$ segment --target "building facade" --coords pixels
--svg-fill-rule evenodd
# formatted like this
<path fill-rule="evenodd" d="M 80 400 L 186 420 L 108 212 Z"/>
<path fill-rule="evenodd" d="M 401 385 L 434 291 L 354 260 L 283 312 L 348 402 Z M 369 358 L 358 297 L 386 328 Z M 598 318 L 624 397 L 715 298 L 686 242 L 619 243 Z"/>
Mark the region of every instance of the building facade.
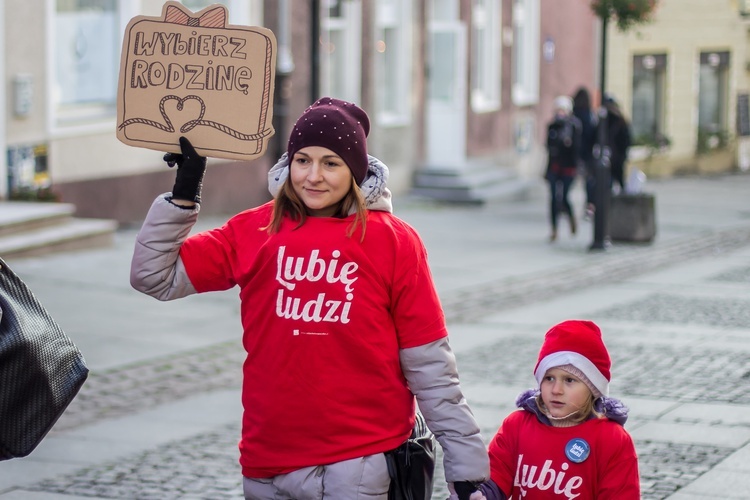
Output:
<path fill-rule="evenodd" d="M 733 0 L 659 0 L 652 20 L 625 33 L 610 28 L 607 58 L 607 89 L 614 94 L 632 122 L 632 130 L 636 146 L 631 152 L 631 163 L 653 177 L 722 172 L 748 168 L 750 161 L 746 137 L 750 132 L 748 120 L 748 15 L 748 2 Z"/>
<path fill-rule="evenodd" d="M 276 131 L 264 156 L 250 162 L 209 159 L 202 210 L 209 213 L 232 213 L 267 201 L 266 173 L 286 147 L 286 139 L 296 117 L 319 96 L 330 95 L 359 103 L 373 119 L 368 149 L 390 166 L 390 186 L 396 196 L 420 188 L 432 196 L 474 202 L 501 192 L 508 179 L 538 178 L 543 170 L 545 125 L 552 115 L 551 102 L 557 94 L 572 94 L 579 86 L 596 89 L 598 24 L 585 0 L 187 0 L 182 3 L 195 12 L 215 2 L 228 6 L 230 24 L 263 26 L 272 30 L 278 40 L 273 124 Z M 158 151 L 127 146 L 117 140 L 115 132 L 116 98 L 121 43 L 126 25 L 134 15 L 161 16 L 163 0 L 7 0 L 0 4 L 0 25 L 3 30 L 0 64 L 5 98 L 0 105 L 0 146 L 8 152 L 0 162 L 1 198 L 51 198 L 75 204 L 78 216 L 112 218 L 127 224 L 141 221 L 153 197 L 171 188 L 175 173 L 166 167 Z"/>

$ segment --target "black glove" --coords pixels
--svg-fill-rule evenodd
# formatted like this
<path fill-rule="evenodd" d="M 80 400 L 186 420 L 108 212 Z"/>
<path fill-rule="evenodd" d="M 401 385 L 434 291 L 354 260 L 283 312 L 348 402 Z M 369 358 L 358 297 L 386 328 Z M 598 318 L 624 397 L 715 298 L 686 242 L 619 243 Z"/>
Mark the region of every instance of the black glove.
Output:
<path fill-rule="evenodd" d="M 163 158 L 170 168 L 177 164 L 177 171 L 175 183 L 172 192 L 172 199 L 189 200 L 199 203 L 203 177 L 205 172 L 206 164 L 206 158 L 199 155 L 191 144 L 188 139 L 180 136 L 179 140 L 182 153 L 166 153 Z"/>
<path fill-rule="evenodd" d="M 453 483 L 453 486 L 459 499 L 460 500 L 469 500 L 471 494 L 478 490 L 477 486 L 473 483 L 469 481 L 459 481 Z"/>

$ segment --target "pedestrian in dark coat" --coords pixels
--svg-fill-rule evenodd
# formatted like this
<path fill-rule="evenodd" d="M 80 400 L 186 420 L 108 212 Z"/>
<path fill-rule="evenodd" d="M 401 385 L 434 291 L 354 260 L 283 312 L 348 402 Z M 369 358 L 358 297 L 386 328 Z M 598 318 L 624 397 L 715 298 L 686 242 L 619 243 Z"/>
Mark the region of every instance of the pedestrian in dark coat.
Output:
<path fill-rule="evenodd" d="M 627 160 L 628 151 L 631 145 L 631 138 L 630 125 L 624 116 L 616 100 L 610 94 L 605 94 L 603 101 L 603 107 L 606 112 L 606 117 L 603 121 L 606 125 L 606 130 L 605 139 L 610 151 L 611 185 L 619 185 L 620 192 L 624 192 L 625 185 L 624 180 L 625 168 L 625 164 Z"/>
<path fill-rule="evenodd" d="M 551 227 L 550 242 L 555 241 L 557 237 L 557 221 L 559 212 L 564 212 L 569 218 L 571 234 L 576 234 L 576 223 L 573 211 L 568 198 L 568 194 L 571 186 L 576 177 L 579 159 L 581 131 L 580 121 L 572 115 L 573 102 L 569 96 L 559 96 L 554 101 L 554 119 L 548 124 L 547 137 L 548 163 L 545 176 L 549 183 L 550 189 L 550 217 Z"/>
<path fill-rule="evenodd" d="M 592 109 L 590 95 L 588 91 L 585 87 L 580 87 L 575 94 L 573 98 L 573 114 L 581 123 L 580 160 L 582 167 L 582 172 L 585 180 L 586 196 L 586 200 L 585 213 L 587 218 L 592 217 L 594 210 L 594 198 L 595 176 L 593 152 L 593 148 L 596 142 L 596 133 L 598 121 L 597 115 Z"/>

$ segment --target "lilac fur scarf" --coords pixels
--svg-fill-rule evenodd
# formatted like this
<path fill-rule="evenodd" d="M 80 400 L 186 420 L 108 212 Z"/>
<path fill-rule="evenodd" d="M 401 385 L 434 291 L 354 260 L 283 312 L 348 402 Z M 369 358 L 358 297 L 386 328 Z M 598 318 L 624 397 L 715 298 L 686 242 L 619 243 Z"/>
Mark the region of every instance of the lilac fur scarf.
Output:
<path fill-rule="evenodd" d="M 629 409 L 618 399 L 603 396 L 597 399 L 595 403 L 594 409 L 597 413 L 602 414 L 607 418 L 623 426 L 627 420 Z M 549 421 L 537 406 L 535 397 L 540 391 L 533 389 L 529 389 L 520 394 L 516 400 L 516 406 L 534 414 L 544 423 L 549 424 Z"/>

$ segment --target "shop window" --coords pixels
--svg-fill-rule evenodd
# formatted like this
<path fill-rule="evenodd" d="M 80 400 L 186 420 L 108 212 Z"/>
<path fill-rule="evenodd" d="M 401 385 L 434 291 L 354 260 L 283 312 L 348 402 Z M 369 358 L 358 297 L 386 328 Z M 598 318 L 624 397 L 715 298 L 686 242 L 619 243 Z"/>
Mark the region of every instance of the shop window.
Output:
<path fill-rule="evenodd" d="M 259 2 L 255 1 L 250 3 L 250 10 L 248 10 L 248 4 L 246 0 L 181 0 L 182 4 L 193 12 L 197 12 L 214 4 L 220 4 L 227 7 L 229 14 L 228 23 L 238 25 L 253 25 L 262 26 L 263 24 L 261 17 L 262 7 Z"/>
<path fill-rule="evenodd" d="M 634 55 L 633 62 L 632 101 L 631 126 L 634 145 L 660 145 L 666 138 L 664 129 L 665 117 L 665 89 L 667 57 L 665 54 Z"/>
<path fill-rule="evenodd" d="M 700 57 L 698 107 L 698 151 L 702 152 L 726 146 L 728 139 L 728 119 L 727 115 L 728 99 L 728 74 L 730 57 L 728 52 L 701 52 Z"/>
<path fill-rule="evenodd" d="M 126 0 L 54 0 L 52 29 L 48 38 L 48 52 L 52 54 L 49 71 L 52 76 L 50 86 L 50 127 L 57 130 L 62 128 L 96 126 L 114 120 L 116 113 L 116 102 L 122 40 L 125 27 L 132 17 L 137 16 L 137 2 Z M 228 6 L 231 24 L 249 24 L 251 20 L 247 14 L 248 8 L 244 0 L 187 0 L 182 3 L 191 10 L 198 11 L 212 4 L 219 3 Z"/>
<path fill-rule="evenodd" d="M 57 0 L 55 5 L 54 22 L 54 33 L 50 34 L 51 52 L 54 56 L 54 81 L 52 89 L 52 100 L 55 106 L 56 125 L 75 124 L 114 117 L 116 108 L 117 79 L 119 70 L 121 35 L 121 14 L 117 0 Z"/>

